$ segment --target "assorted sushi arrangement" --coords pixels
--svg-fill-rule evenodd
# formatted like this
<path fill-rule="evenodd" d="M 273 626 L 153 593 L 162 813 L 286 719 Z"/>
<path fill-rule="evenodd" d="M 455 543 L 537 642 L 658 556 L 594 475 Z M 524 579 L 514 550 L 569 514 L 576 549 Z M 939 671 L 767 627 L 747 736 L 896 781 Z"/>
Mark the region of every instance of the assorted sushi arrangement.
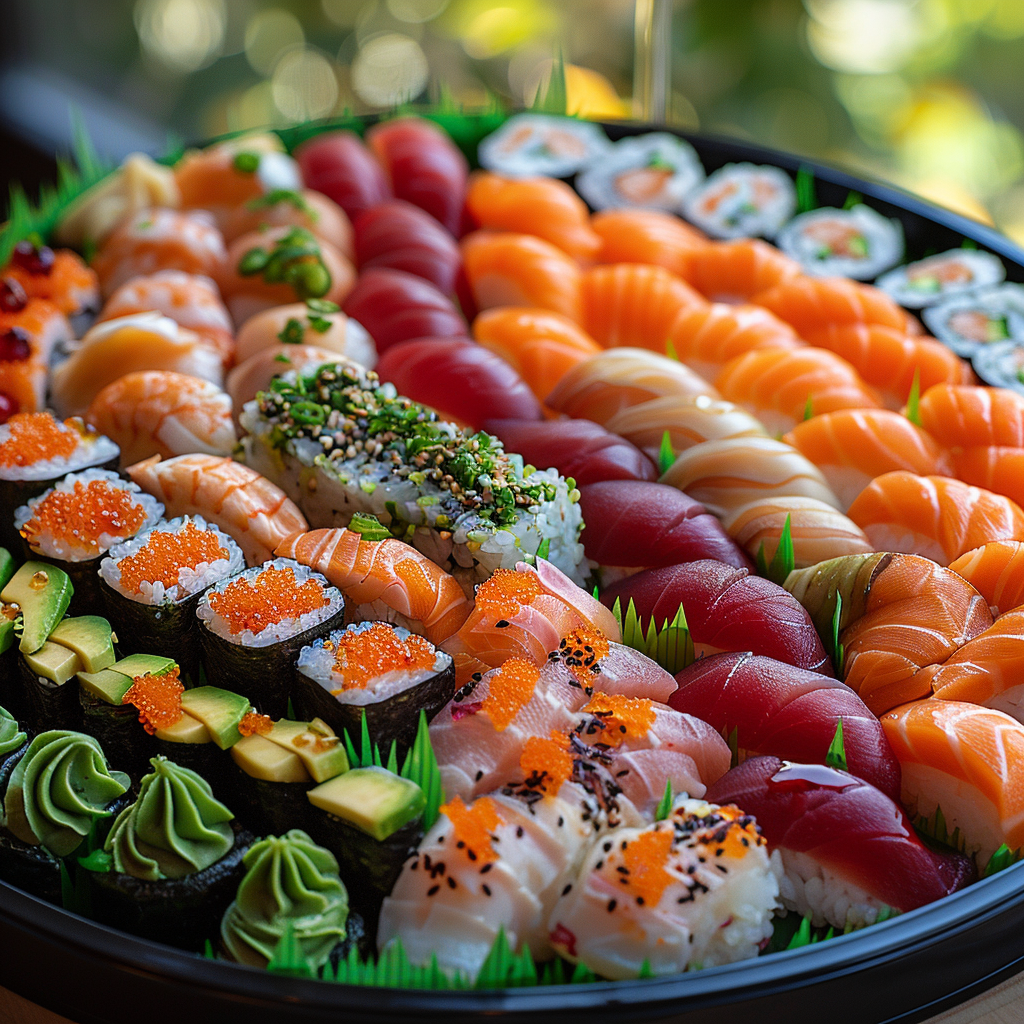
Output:
<path fill-rule="evenodd" d="M 350 982 L 383 968 L 380 982 L 434 988 L 654 977 L 734 963 L 785 948 L 786 920 L 821 941 L 927 905 L 1017 861 L 1024 844 L 1020 807 L 1024 751 L 1024 367 L 1024 301 L 997 256 L 967 247 L 906 262 L 901 228 L 863 204 L 808 210 L 798 183 L 776 167 L 734 164 L 706 173 L 692 146 L 665 132 L 610 141 L 597 125 L 530 112 L 463 149 L 431 120 L 403 116 L 367 128 L 312 133 L 289 152 L 276 135 L 247 135 L 187 153 L 169 167 L 135 156 L 67 208 L 52 237 L 87 254 L 18 239 L 0 277 L 0 879 L 126 932 L 250 967 Z"/>

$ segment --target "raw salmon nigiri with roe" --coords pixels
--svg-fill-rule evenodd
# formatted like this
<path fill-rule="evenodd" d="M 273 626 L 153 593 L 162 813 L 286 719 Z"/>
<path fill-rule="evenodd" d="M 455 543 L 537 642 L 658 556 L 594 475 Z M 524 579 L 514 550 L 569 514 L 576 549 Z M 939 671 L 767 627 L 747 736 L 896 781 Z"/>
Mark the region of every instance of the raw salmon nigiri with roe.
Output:
<path fill-rule="evenodd" d="M 738 303 L 749 302 L 757 295 L 801 274 L 801 266 L 774 246 L 760 239 L 743 239 L 735 241 L 711 242 L 691 254 L 687 263 L 687 273 L 683 275 L 694 288 L 710 301 L 725 303 Z"/>
<path fill-rule="evenodd" d="M 632 263 L 658 265 L 686 279 L 690 257 L 707 245 L 707 239 L 701 232 L 671 214 L 651 210 L 612 209 L 593 214 L 589 224 L 602 242 L 595 261 L 603 264 Z"/>
<path fill-rule="evenodd" d="M 1024 604 L 1024 541 L 994 541 L 966 552 L 950 564 L 949 568 L 959 574 L 982 594 L 996 615 L 1007 612 Z"/>

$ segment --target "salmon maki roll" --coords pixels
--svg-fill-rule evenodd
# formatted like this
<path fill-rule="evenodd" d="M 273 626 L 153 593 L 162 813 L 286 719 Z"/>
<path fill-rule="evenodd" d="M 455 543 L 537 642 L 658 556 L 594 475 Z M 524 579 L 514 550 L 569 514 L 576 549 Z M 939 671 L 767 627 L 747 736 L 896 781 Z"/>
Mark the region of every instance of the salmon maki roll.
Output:
<path fill-rule="evenodd" d="M 896 471 L 881 475 L 869 484 L 848 509 L 849 517 L 861 527 L 877 550 L 899 551 L 923 555 L 945 566 L 967 551 L 992 541 L 1024 539 L 1024 512 L 1016 503 L 1001 495 L 943 476 L 920 476 L 904 471 Z"/>
<path fill-rule="evenodd" d="M 154 455 L 165 458 L 197 452 L 225 456 L 230 455 L 237 439 L 231 417 L 231 401 L 228 395 L 213 384 L 198 378 L 167 371 L 147 371 L 127 374 L 102 389 L 93 401 L 85 417 L 86 421 L 119 445 L 121 452 L 120 464 L 122 468 Z"/>
<path fill-rule="evenodd" d="M 736 241 L 711 242 L 692 254 L 688 262 L 686 280 L 709 301 L 731 304 L 750 302 L 755 296 L 801 274 L 800 265 L 771 244 L 758 239 L 741 239 Z"/>
<path fill-rule="evenodd" d="M 878 324 L 908 333 L 920 333 L 920 325 L 888 296 L 877 288 L 844 278 L 833 277 L 825 278 L 793 276 L 752 297 L 751 301 L 768 309 L 781 319 L 791 324 L 801 337 L 834 324 Z"/>
<path fill-rule="evenodd" d="M 173 320 L 183 327 L 196 333 L 221 353 L 225 367 L 234 361 L 233 325 L 216 285 L 212 279 L 178 270 L 164 270 L 148 276 L 135 277 L 118 288 L 107 300 L 96 321 L 100 322 L 149 311 L 156 311 Z"/>
<path fill-rule="evenodd" d="M 236 418 L 240 415 L 245 404 L 270 387 L 271 381 L 289 371 L 304 372 L 309 369 L 329 364 L 355 365 L 349 360 L 330 350 L 311 345 L 278 344 L 261 350 L 234 367 L 228 374 L 225 388 L 231 399 Z"/>
<path fill-rule="evenodd" d="M 54 250 L 46 246 L 38 246 L 30 241 L 21 241 L 15 246 L 8 265 L 0 270 L 0 278 L 12 278 L 20 284 L 27 297 L 48 300 L 67 316 L 97 309 L 100 304 L 99 282 L 96 271 L 88 266 L 77 253 L 66 249 Z"/>
<path fill-rule="evenodd" d="M 797 425 L 782 438 L 796 448 L 820 469 L 846 510 L 874 478 L 889 472 L 903 470 L 923 476 L 935 475 L 952 476 L 952 462 L 947 452 L 925 431 L 897 413 L 879 409 L 846 409 L 816 416 Z"/>
<path fill-rule="evenodd" d="M 475 226 L 486 229 L 535 235 L 554 245 L 575 259 L 588 263 L 595 258 L 602 244 L 600 237 L 592 230 L 586 205 L 569 185 L 554 178 L 507 178 L 481 170 L 470 177 L 466 195 L 466 209 Z"/>
<path fill-rule="evenodd" d="M 354 258 L 354 241 L 353 226 L 342 208 L 326 196 L 312 189 L 293 190 L 289 189 L 276 189 L 266 194 L 254 198 L 230 211 L 223 220 L 223 232 L 225 240 L 229 244 L 243 235 L 273 227 L 301 227 L 330 244 L 350 260 Z"/>
<path fill-rule="evenodd" d="M 477 342 L 503 358 L 515 368 L 539 400 L 543 402 L 567 372 L 588 357 L 601 352 L 601 347 L 573 321 L 557 313 L 528 307 L 497 307 L 483 312 L 473 321 L 472 332 Z"/>
<path fill-rule="evenodd" d="M 43 299 L 29 298 L 14 278 L 0 278 L 0 414 L 4 421 L 14 414 L 37 412 L 45 407 L 49 363 L 55 344 L 70 342 L 74 334 L 67 318 L 53 303 Z"/>
<path fill-rule="evenodd" d="M 881 408 L 879 392 L 864 383 L 852 366 L 841 358 L 821 349 L 806 347 L 781 351 L 773 349 L 754 350 L 727 363 L 714 382 L 723 398 L 741 405 L 761 420 L 769 431 L 787 432 L 810 415 L 819 415 L 842 409 L 860 409 Z"/>
<path fill-rule="evenodd" d="M 965 553 L 951 563 L 949 568 L 961 576 L 983 595 L 996 616 L 1024 605 L 1024 541 L 994 541 Z"/>
<path fill-rule="evenodd" d="M 701 396 L 718 398 L 715 388 L 680 363 L 642 348 L 615 348 L 580 362 L 566 374 L 544 402 L 550 409 L 574 418 L 586 418 L 602 424 L 622 409 L 654 398 L 670 396 L 691 399 Z"/>
<path fill-rule="evenodd" d="M 595 258 L 597 263 L 608 264 L 626 263 L 658 265 L 685 279 L 687 275 L 690 256 L 706 246 L 707 240 L 704 235 L 672 214 L 651 210 L 610 209 L 594 214 L 590 221 L 591 228 L 601 240 L 601 246 Z"/>
<path fill-rule="evenodd" d="M 121 222 L 100 246 L 92 263 L 104 296 L 109 297 L 122 285 L 134 277 L 153 274 L 162 270 L 177 270 L 218 279 L 223 271 L 227 258 L 224 240 L 211 215 L 203 210 L 180 211 L 161 208 L 144 210 Z"/>
<path fill-rule="evenodd" d="M 253 470 L 227 457 L 204 454 L 187 454 L 164 460 L 156 456 L 128 467 L 125 472 L 133 482 L 163 503 L 166 519 L 188 514 L 199 515 L 225 532 L 237 542 L 250 566 L 262 564 L 273 557 L 275 549 L 287 538 L 308 528 L 306 521 L 298 509 L 279 488 Z"/>
<path fill-rule="evenodd" d="M 902 706 L 881 717 L 882 726 L 902 769 L 902 802 L 915 818 L 930 819 L 940 807 L 949 833 L 959 829 L 967 853 L 976 853 L 980 867 L 1004 844 L 1014 851 L 1024 845 L 1024 725 L 1001 712 L 958 701 L 930 699 Z"/>
<path fill-rule="evenodd" d="M 678 358 L 707 380 L 715 380 L 727 362 L 751 351 L 769 349 L 793 349 L 805 346 L 790 326 L 760 307 L 749 305 L 729 305 L 716 302 L 709 305 L 696 305 L 682 309 L 669 329 L 669 339 Z"/>
<path fill-rule="evenodd" d="M 954 451 L 951 456 L 953 467 L 951 475 L 966 483 L 980 487 L 1009 498 L 1018 505 L 1024 504 L 1024 447 L 987 446 L 983 447 L 970 447 Z"/>
<path fill-rule="evenodd" d="M 991 446 L 1024 447 L 1024 397 L 1008 389 L 1000 388 L 949 384 L 938 384 L 921 394 L 919 413 L 921 426 L 933 436 L 939 444 L 949 448 Z"/>
<path fill-rule="evenodd" d="M 969 364 L 944 345 L 931 338 L 910 336 L 896 329 L 876 324 L 842 324 L 807 333 L 804 339 L 811 345 L 829 350 L 849 362 L 869 385 L 878 388 L 887 408 L 900 409 L 906 403 L 916 376 L 921 394 L 937 384 L 971 384 L 975 379 Z"/>
<path fill-rule="evenodd" d="M 542 239 L 530 235 L 480 230 L 470 233 L 461 242 L 467 300 L 462 307 L 480 311 L 500 306 L 526 306 L 552 310 L 579 324 L 581 318 L 581 272 L 577 263 L 560 249 Z"/>
<path fill-rule="evenodd" d="M 682 311 L 706 305 L 702 298 L 681 279 L 661 267 L 641 264 L 617 264 L 594 267 L 583 274 L 581 284 L 582 328 L 604 348 L 623 346 L 646 348 L 664 354 L 673 323 Z"/>

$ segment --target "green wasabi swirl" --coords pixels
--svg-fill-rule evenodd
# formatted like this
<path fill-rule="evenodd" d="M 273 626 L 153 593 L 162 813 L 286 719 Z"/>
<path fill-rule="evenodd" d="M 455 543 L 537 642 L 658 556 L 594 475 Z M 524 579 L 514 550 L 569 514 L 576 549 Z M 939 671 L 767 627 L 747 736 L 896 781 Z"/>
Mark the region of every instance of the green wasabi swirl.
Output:
<path fill-rule="evenodd" d="M 5 756 L 19 749 L 25 743 L 27 735 L 24 731 L 20 731 L 18 723 L 10 713 L 4 708 L 0 706 L 0 757 Z"/>
<path fill-rule="evenodd" d="M 334 946 L 345 937 L 348 912 L 347 892 L 338 875 L 338 864 L 333 854 L 314 843 L 303 830 L 291 830 L 283 836 L 267 838 L 251 847 L 243 859 L 248 871 L 240 885 L 236 899 L 226 911 L 221 924 L 222 943 L 234 961 L 265 968 L 289 922 L 304 957 L 317 969 L 326 962 Z"/>
<path fill-rule="evenodd" d="M 127 790 L 131 780 L 122 773 L 109 771 L 102 749 L 96 739 L 85 734 L 64 730 L 52 730 L 35 736 L 13 772 L 4 801 L 7 829 L 19 839 L 31 845 L 42 845 L 55 856 L 63 857 L 72 853 L 89 831 L 94 821 L 111 813 L 105 808 Z"/>
<path fill-rule="evenodd" d="M 151 759 L 154 771 L 142 778 L 138 799 L 117 816 L 103 848 L 113 855 L 114 870 L 143 880 L 176 879 L 202 871 L 219 860 L 230 851 L 234 843 L 234 833 L 229 823 L 235 815 L 213 796 L 210 785 L 196 773 L 159 756 Z"/>

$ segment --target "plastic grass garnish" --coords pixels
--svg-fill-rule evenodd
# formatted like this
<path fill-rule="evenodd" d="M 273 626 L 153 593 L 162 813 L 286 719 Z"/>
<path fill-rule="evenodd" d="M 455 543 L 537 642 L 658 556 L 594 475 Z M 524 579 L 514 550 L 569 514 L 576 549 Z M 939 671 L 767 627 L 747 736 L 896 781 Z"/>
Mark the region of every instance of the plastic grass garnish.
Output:
<path fill-rule="evenodd" d="M 836 592 L 836 605 L 832 616 L 831 651 L 834 669 L 837 677 L 841 679 L 845 652 L 844 645 L 839 642 L 839 636 L 841 628 L 842 612 L 842 593 Z"/>
<path fill-rule="evenodd" d="M 282 934 L 267 965 L 267 970 L 272 973 L 294 977 L 313 978 L 317 975 L 308 960 L 302 956 L 300 944 L 294 933 L 292 923 L 287 920 Z"/>
<path fill-rule="evenodd" d="M 673 802 L 673 796 L 671 779 L 667 779 L 666 782 L 665 790 L 655 812 L 655 821 L 659 821 L 668 818 L 672 810 Z"/>
<path fill-rule="evenodd" d="M 649 959 L 645 958 L 638 973 L 638 979 L 646 979 L 654 977 Z"/>
<path fill-rule="evenodd" d="M 941 807 L 938 805 L 931 816 L 919 816 L 913 820 L 914 829 L 922 836 L 949 847 L 959 852 L 963 852 L 965 848 L 965 839 L 958 826 L 950 832 Z"/>
<path fill-rule="evenodd" d="M 659 450 L 658 462 L 659 466 L 659 473 L 663 475 L 671 467 L 675 460 L 675 454 L 673 448 L 669 431 L 665 430 L 662 437 Z"/>
<path fill-rule="evenodd" d="M 667 338 L 666 341 L 666 356 L 674 361 L 679 362 L 680 360 L 677 351 L 671 338 Z"/>
<path fill-rule="evenodd" d="M 809 393 L 805 405 L 803 413 L 803 421 L 808 421 L 814 417 L 813 402 L 813 395 Z"/>
<path fill-rule="evenodd" d="M 916 368 L 906 405 L 905 416 L 911 423 L 919 427 L 922 425 L 920 414 L 920 371 Z"/>
<path fill-rule="evenodd" d="M 961 248 L 967 250 L 978 250 L 978 244 L 973 240 L 969 238 L 964 238 L 961 244 Z"/>
<path fill-rule="evenodd" d="M 595 584 L 592 590 L 592 595 L 595 600 L 599 600 L 600 596 L 600 591 L 599 586 Z"/>
<path fill-rule="evenodd" d="M 817 208 L 817 203 L 813 171 L 808 165 L 801 165 L 796 174 L 795 184 L 797 199 L 797 213 L 805 213 Z"/>
<path fill-rule="evenodd" d="M 835 733 L 827 752 L 825 762 L 828 767 L 843 771 L 848 771 L 844 742 L 842 717 L 839 717 Z"/>
<path fill-rule="evenodd" d="M 560 47 L 555 54 L 548 80 L 539 86 L 530 109 L 535 112 L 562 115 L 568 114 L 568 102 L 564 55 Z"/>
<path fill-rule="evenodd" d="M 695 660 L 693 643 L 682 606 L 680 606 L 671 622 L 665 621 L 659 630 L 652 621 L 644 632 L 634 603 L 631 598 L 624 618 L 621 609 L 621 602 L 616 598 L 612 611 L 622 631 L 622 643 L 647 655 L 668 671 L 674 674 L 680 671 Z"/>
<path fill-rule="evenodd" d="M 759 575 L 763 576 L 781 586 L 795 567 L 795 556 L 791 532 L 791 517 L 787 514 L 780 536 L 776 550 L 770 563 L 766 560 L 764 542 L 762 541 L 756 556 L 756 567 Z"/>
<path fill-rule="evenodd" d="M 515 954 L 509 945 L 503 927 L 499 927 L 495 941 L 477 976 L 474 988 L 485 989 L 531 986 L 537 984 L 537 970 L 527 947 L 522 954 Z"/>
<path fill-rule="evenodd" d="M 1021 857 L 1021 848 L 1013 851 L 1004 843 L 992 855 L 982 873 L 982 877 L 987 878 L 1018 862 Z"/>
<path fill-rule="evenodd" d="M 858 192 L 852 189 L 848 194 L 842 208 L 843 210 L 848 211 L 858 205 L 862 204 L 863 200 L 863 196 Z"/>
<path fill-rule="evenodd" d="M 439 809 L 444 798 L 439 767 L 430 739 L 428 725 L 425 712 L 421 708 L 416 738 L 406 757 L 399 774 L 420 786 L 426 798 L 423 821 L 424 830 L 429 830 L 436 821 Z"/>
<path fill-rule="evenodd" d="M 536 558 L 547 559 L 550 552 L 550 538 L 546 537 L 541 541 L 536 554 Z"/>

